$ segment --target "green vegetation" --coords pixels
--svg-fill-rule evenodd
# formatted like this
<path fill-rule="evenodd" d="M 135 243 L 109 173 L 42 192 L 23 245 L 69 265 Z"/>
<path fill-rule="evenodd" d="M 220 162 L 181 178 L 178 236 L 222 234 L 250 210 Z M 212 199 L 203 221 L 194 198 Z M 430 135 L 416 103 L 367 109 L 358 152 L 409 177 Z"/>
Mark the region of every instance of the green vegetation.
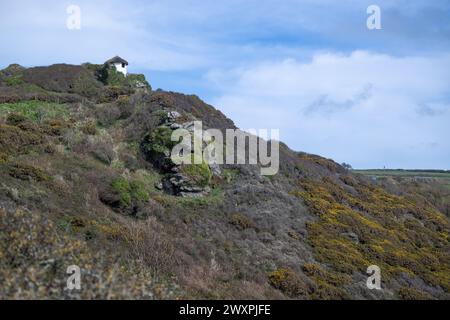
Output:
<path fill-rule="evenodd" d="M 113 86 L 121 86 L 125 84 L 126 77 L 125 77 L 123 73 L 119 72 L 114 68 L 116 67 L 109 67 L 105 66 L 107 74 L 106 84 Z"/>
<path fill-rule="evenodd" d="M 119 197 L 120 206 L 124 208 L 130 206 L 132 201 L 131 188 L 130 184 L 127 179 L 121 176 L 114 179 L 111 184 L 112 190 L 112 191 L 116 193 Z"/>
<path fill-rule="evenodd" d="M 14 114 L 20 115 L 29 119 L 35 122 L 40 122 L 52 119 L 59 118 L 67 120 L 70 115 L 66 105 L 54 103 L 37 101 L 28 101 L 13 103 L 0 104 L 0 118 L 6 119 L 9 115 Z"/>
<path fill-rule="evenodd" d="M 152 196 L 152 199 L 156 201 L 162 205 L 166 207 L 171 207 L 179 209 L 187 209 L 210 208 L 216 206 L 220 204 L 224 201 L 224 197 L 223 190 L 217 187 L 213 188 L 210 194 L 199 197 L 182 197 L 164 194 Z"/>
<path fill-rule="evenodd" d="M 118 196 L 119 203 L 119 207 L 123 209 L 129 209 L 143 203 L 148 202 L 150 198 L 147 184 L 143 181 L 137 178 L 128 179 L 122 176 L 120 176 L 113 179 L 111 186 L 112 192 Z"/>
<path fill-rule="evenodd" d="M 15 86 L 22 85 L 24 83 L 22 77 L 22 75 L 15 75 L 13 76 L 7 77 L 4 81 L 7 86 Z"/>
<path fill-rule="evenodd" d="M 111 184 L 112 191 L 119 196 L 119 201 L 120 207 L 124 208 L 128 208 L 134 203 L 138 203 L 147 202 L 150 198 L 144 182 L 139 180 L 134 180 L 129 181 L 127 178 L 120 176 L 121 177 L 114 178 Z"/>
<path fill-rule="evenodd" d="M 203 187 L 207 187 L 212 177 L 212 173 L 210 169 L 208 164 L 203 160 L 201 164 L 187 164 L 181 166 L 180 172 L 191 180 L 191 184 L 197 186 Z M 193 163 L 193 157 L 191 162 Z"/>
<path fill-rule="evenodd" d="M 11 64 L 6 68 L 0 71 L 0 81 L 2 81 L 8 86 L 18 86 L 23 84 L 23 70 L 26 69 L 17 64 Z"/>
<path fill-rule="evenodd" d="M 151 89 L 151 87 L 150 85 L 143 74 L 128 74 L 126 79 L 128 84 L 132 87 L 137 88 L 144 88 Z"/>
<path fill-rule="evenodd" d="M 149 201 L 149 195 L 147 189 L 146 191 L 146 186 L 144 182 L 139 180 L 134 180 L 130 182 L 131 192 L 131 198 L 138 202 L 145 202 Z"/>
<path fill-rule="evenodd" d="M 151 89 L 150 85 L 145 78 L 144 74 L 128 74 L 124 77 L 123 73 L 117 71 L 115 67 L 112 66 L 102 65 L 87 64 L 82 65 L 87 69 L 93 73 L 99 81 L 106 85 L 111 86 L 124 86 L 134 88 L 144 88 Z"/>
<path fill-rule="evenodd" d="M 176 142 L 171 141 L 172 130 L 167 127 L 161 126 L 152 131 L 144 140 L 143 144 L 143 148 L 144 152 L 148 152 L 150 154 L 164 154 L 169 155 L 172 149 L 176 144 Z"/>
<path fill-rule="evenodd" d="M 450 171 L 438 170 L 398 170 L 375 169 L 371 170 L 353 170 L 353 172 L 369 176 L 384 177 L 420 177 L 439 178 L 443 178 L 450 179 Z"/>
<path fill-rule="evenodd" d="M 231 182 L 235 181 L 239 174 L 239 170 L 237 169 L 223 169 L 222 172 L 222 174 L 224 178 L 227 183 L 231 183 Z"/>

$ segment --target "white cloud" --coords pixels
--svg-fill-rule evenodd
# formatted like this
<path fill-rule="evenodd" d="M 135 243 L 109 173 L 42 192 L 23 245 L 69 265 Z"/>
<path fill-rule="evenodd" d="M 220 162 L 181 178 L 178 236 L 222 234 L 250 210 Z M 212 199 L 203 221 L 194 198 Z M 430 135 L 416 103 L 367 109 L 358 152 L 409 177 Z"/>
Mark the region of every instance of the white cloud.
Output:
<path fill-rule="evenodd" d="M 402 167 L 449 167 L 450 151 L 450 107 L 447 103 L 450 92 L 450 55 L 430 57 L 396 57 L 362 51 L 356 51 L 348 55 L 329 53 L 316 54 L 309 62 L 300 62 L 292 59 L 262 63 L 254 66 L 227 71 L 216 70 L 208 75 L 208 79 L 214 83 L 222 83 L 223 94 L 215 99 L 214 103 L 229 116 L 242 128 L 280 128 L 282 140 L 295 149 L 326 155 L 340 161 L 350 162 L 357 167 L 377 166 Z"/>

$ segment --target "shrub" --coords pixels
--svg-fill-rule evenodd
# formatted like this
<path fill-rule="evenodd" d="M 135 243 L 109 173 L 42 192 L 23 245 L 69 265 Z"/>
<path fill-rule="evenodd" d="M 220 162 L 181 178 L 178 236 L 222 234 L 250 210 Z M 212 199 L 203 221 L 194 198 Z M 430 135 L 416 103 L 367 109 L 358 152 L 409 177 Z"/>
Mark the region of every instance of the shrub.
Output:
<path fill-rule="evenodd" d="M 54 224 L 38 212 L 27 212 L 19 210 L 13 213 L 7 213 L 0 208 L 0 278 L 2 282 L 0 289 L 0 296 L 4 299 L 137 299 L 170 298 L 173 294 L 166 284 L 159 284 L 155 282 L 144 268 L 134 268 L 132 264 L 127 264 L 128 268 L 124 268 L 117 265 L 118 257 L 115 253 L 104 254 L 104 252 L 91 250 L 84 241 L 77 240 L 58 233 Z M 69 265 L 76 265 L 80 267 L 82 274 L 82 290 L 65 290 L 67 277 L 66 270 Z"/>
<path fill-rule="evenodd" d="M 0 164 L 3 164 L 7 162 L 9 158 L 8 155 L 2 152 L 0 152 Z"/>
<path fill-rule="evenodd" d="M 310 294 L 310 298 L 314 300 L 346 300 L 350 299 L 350 297 L 348 293 L 343 289 L 339 287 L 334 286 L 322 281 L 317 281 L 319 282 L 315 283 L 312 289 Z"/>
<path fill-rule="evenodd" d="M 171 141 L 172 132 L 173 132 L 170 128 L 162 126 L 157 128 L 153 131 L 147 136 L 146 143 L 144 143 L 144 150 L 150 153 L 162 154 L 169 155 L 174 145 L 175 147 L 175 142 Z"/>
<path fill-rule="evenodd" d="M 185 164 L 181 165 L 180 172 L 184 175 L 190 179 L 192 185 L 203 187 L 206 187 L 209 183 L 212 177 L 212 173 L 208 164 L 203 160 L 201 164 Z"/>
<path fill-rule="evenodd" d="M 306 275 L 313 277 L 319 277 L 323 278 L 325 277 L 325 273 L 321 266 L 320 265 L 313 263 L 305 263 L 303 266 L 303 271 L 304 271 Z"/>
<path fill-rule="evenodd" d="M 34 131 L 26 131 L 19 128 L 15 126 L 3 125 L 0 124 L 0 150 L 6 154 L 11 154 L 24 153 L 28 152 L 30 147 L 41 144 L 43 140 L 43 137 L 41 133 Z"/>
<path fill-rule="evenodd" d="M 119 116 L 123 119 L 130 117 L 133 113 L 135 105 L 131 103 L 130 98 L 128 95 L 120 95 L 117 101 L 117 103 L 119 107 L 121 112 L 121 116 Z"/>
<path fill-rule="evenodd" d="M 92 121 L 88 121 L 82 125 L 81 129 L 84 134 L 91 135 L 96 135 L 97 131 L 97 129 L 95 121 L 91 120 Z"/>
<path fill-rule="evenodd" d="M 239 213 L 236 213 L 231 216 L 230 221 L 231 224 L 243 230 L 254 227 L 254 224 L 252 220 L 247 216 L 243 214 Z"/>
<path fill-rule="evenodd" d="M 117 85 L 107 85 L 102 88 L 99 100 L 100 103 L 105 103 L 114 102 L 118 100 L 120 96 L 129 96 L 135 92 L 130 88 Z"/>
<path fill-rule="evenodd" d="M 158 169 L 164 170 L 168 170 L 173 167 L 173 163 L 170 158 L 171 150 L 176 144 L 176 142 L 171 141 L 172 130 L 167 127 L 162 126 L 158 127 L 149 134 L 144 138 L 141 144 L 141 149 L 147 160 L 151 161 Z"/>
<path fill-rule="evenodd" d="M 104 84 L 115 86 L 121 86 L 125 85 L 126 78 L 122 73 L 117 71 L 115 67 L 106 65 L 104 65 L 104 73 L 107 74 L 106 79 L 106 83 Z"/>
<path fill-rule="evenodd" d="M 27 180 L 31 179 L 39 182 L 42 181 L 46 181 L 50 180 L 50 177 L 41 169 L 37 167 L 31 165 L 23 164 L 17 164 L 19 163 L 15 164 L 9 165 L 8 170 L 9 175 L 15 178 L 23 180 Z"/>
<path fill-rule="evenodd" d="M 239 174 L 239 170 L 237 169 L 223 169 L 222 175 L 223 177 L 227 183 L 231 183 L 231 182 L 235 181 Z"/>
<path fill-rule="evenodd" d="M 92 150 L 92 154 L 95 155 L 93 156 L 105 164 L 110 165 L 114 159 L 115 155 L 113 150 L 111 146 L 108 144 L 103 143 L 99 143 L 95 145 L 97 147 Z"/>
<path fill-rule="evenodd" d="M 65 133 L 63 137 L 63 141 L 71 151 L 76 152 L 74 153 L 90 154 L 103 163 L 107 165 L 110 165 L 116 157 L 116 153 L 114 149 L 113 141 L 111 137 L 106 130 L 98 130 L 96 135 L 86 135 L 82 130 L 82 128 L 76 127 L 69 130 Z"/>
<path fill-rule="evenodd" d="M 118 208 L 123 212 L 138 218 L 145 217 L 151 214 L 158 209 L 155 202 L 153 207 L 149 204 L 150 200 L 149 191 L 144 181 L 137 179 L 128 179 L 122 176 L 120 176 L 113 179 L 110 186 L 110 190 L 106 192 L 106 194 L 101 195 L 101 200 L 114 208 Z"/>
<path fill-rule="evenodd" d="M 114 192 L 119 195 L 119 203 L 121 207 L 125 208 L 131 205 L 132 199 L 131 190 L 132 190 L 130 185 L 127 179 L 123 177 L 118 177 L 113 180 L 111 184 L 112 190 Z"/>
<path fill-rule="evenodd" d="M 146 187 L 143 181 L 135 180 L 134 180 L 130 183 L 131 193 L 131 197 L 136 201 L 141 202 L 145 202 L 149 201 L 149 195 L 146 189 Z"/>
<path fill-rule="evenodd" d="M 118 105 L 121 107 L 125 107 L 129 105 L 130 101 L 130 97 L 126 95 L 120 95 L 117 100 Z"/>
<path fill-rule="evenodd" d="M 308 292 L 307 286 L 297 273 L 291 269 L 287 268 L 280 268 L 268 274 L 269 281 L 272 286 L 277 289 L 281 291 L 287 295 L 291 297 L 305 297 Z"/>
<path fill-rule="evenodd" d="M 126 242 L 127 250 L 128 260 L 133 261 L 139 265 L 144 266 L 150 270 L 153 276 L 160 276 L 172 272 L 177 263 L 175 255 L 175 249 L 170 240 L 169 235 L 164 232 L 162 225 L 159 224 L 153 216 L 145 221 L 133 221 L 127 224 L 122 233 L 121 237 Z"/>
<path fill-rule="evenodd" d="M 350 276 L 330 271 L 323 268 L 318 264 L 314 263 L 305 263 L 303 266 L 303 271 L 313 282 L 310 292 L 310 298 L 314 299 L 323 300 L 327 300 L 348 299 L 350 298 L 343 288 L 347 284 L 351 283 L 352 280 Z"/>
<path fill-rule="evenodd" d="M 16 126 L 21 123 L 27 120 L 28 118 L 25 116 L 21 114 L 16 113 L 12 113 L 8 115 L 6 119 L 7 124 L 14 126 Z"/>
<path fill-rule="evenodd" d="M 98 121 L 99 124 L 105 126 L 109 126 L 116 122 L 116 121 L 120 119 L 122 113 L 120 109 L 117 105 L 112 103 L 107 103 L 109 104 L 99 105 L 96 108 L 96 117 Z"/>
<path fill-rule="evenodd" d="M 398 293 L 399 297 L 403 300 L 430 300 L 432 297 L 428 294 L 422 291 L 420 291 L 414 288 L 408 287 L 401 287 Z"/>

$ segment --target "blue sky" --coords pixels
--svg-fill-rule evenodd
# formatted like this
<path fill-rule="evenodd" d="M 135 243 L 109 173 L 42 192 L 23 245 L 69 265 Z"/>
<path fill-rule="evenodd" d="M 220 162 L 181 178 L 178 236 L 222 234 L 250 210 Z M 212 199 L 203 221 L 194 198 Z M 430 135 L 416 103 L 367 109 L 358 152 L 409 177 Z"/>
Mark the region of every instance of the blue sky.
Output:
<path fill-rule="evenodd" d="M 154 88 L 196 94 L 225 113 L 242 129 L 279 128 L 281 139 L 293 149 L 319 154 L 361 168 L 450 168 L 450 2 L 446 0 L 362 0 L 356 1 L 308 0 L 260 1 L 250 0 L 203 1 L 199 0 L 119 1 L 46 1 L 2 0 L 0 4 L 0 68 L 16 62 L 25 66 L 46 65 L 59 62 L 79 64 L 86 61 L 100 63 L 117 54 L 129 60 L 131 72 L 145 73 Z M 66 8 L 71 4 L 81 7 L 81 30 L 68 30 L 66 26 Z M 375 4 L 381 8 L 382 30 L 367 30 L 367 6 Z"/>

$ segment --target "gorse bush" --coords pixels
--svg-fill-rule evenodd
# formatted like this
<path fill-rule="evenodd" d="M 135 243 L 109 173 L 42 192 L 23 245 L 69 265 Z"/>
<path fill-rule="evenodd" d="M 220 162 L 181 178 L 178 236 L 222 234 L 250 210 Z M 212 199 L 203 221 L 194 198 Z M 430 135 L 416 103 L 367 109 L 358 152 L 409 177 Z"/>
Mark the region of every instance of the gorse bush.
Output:
<path fill-rule="evenodd" d="M 24 130 L 16 126 L 4 125 L 0 124 L 0 149 L 3 153 L 8 154 L 22 154 L 30 152 L 35 146 L 40 145 L 43 141 L 43 134 L 36 130 Z"/>
<path fill-rule="evenodd" d="M 280 268 L 268 274 L 269 281 L 272 286 L 281 291 L 289 296 L 298 298 L 301 297 L 306 297 L 308 292 L 308 288 L 306 284 L 296 272 L 289 268 Z"/>
<path fill-rule="evenodd" d="M 8 171 L 9 175 L 18 179 L 25 180 L 34 180 L 38 182 L 46 181 L 50 180 L 50 178 L 42 169 L 35 166 L 25 164 L 15 163 L 17 164 L 12 164 L 8 166 Z"/>
<path fill-rule="evenodd" d="M 230 219 L 230 223 L 243 230 L 248 229 L 254 227 L 254 223 L 249 217 L 244 214 L 240 213 L 235 213 L 233 214 L 232 214 Z"/>
<path fill-rule="evenodd" d="M 385 281 L 397 279 L 402 273 L 419 276 L 432 286 L 442 287 L 446 291 L 450 290 L 450 261 L 446 252 L 450 252 L 449 234 L 450 228 L 448 221 L 442 213 L 416 199 L 392 195 L 377 187 L 360 183 L 352 185 L 356 192 L 351 193 L 332 178 L 325 178 L 321 181 L 302 181 L 300 184 L 304 191 L 296 192 L 319 218 L 316 222 L 308 223 L 308 240 L 313 248 L 317 260 L 330 265 L 337 273 L 350 274 L 356 271 L 364 272 L 369 265 L 376 264 L 382 268 Z M 347 237 L 350 232 L 356 235 L 356 239 Z M 444 252 L 435 248 L 447 248 Z M 324 279 L 325 282 L 330 283 L 329 279 Z"/>

